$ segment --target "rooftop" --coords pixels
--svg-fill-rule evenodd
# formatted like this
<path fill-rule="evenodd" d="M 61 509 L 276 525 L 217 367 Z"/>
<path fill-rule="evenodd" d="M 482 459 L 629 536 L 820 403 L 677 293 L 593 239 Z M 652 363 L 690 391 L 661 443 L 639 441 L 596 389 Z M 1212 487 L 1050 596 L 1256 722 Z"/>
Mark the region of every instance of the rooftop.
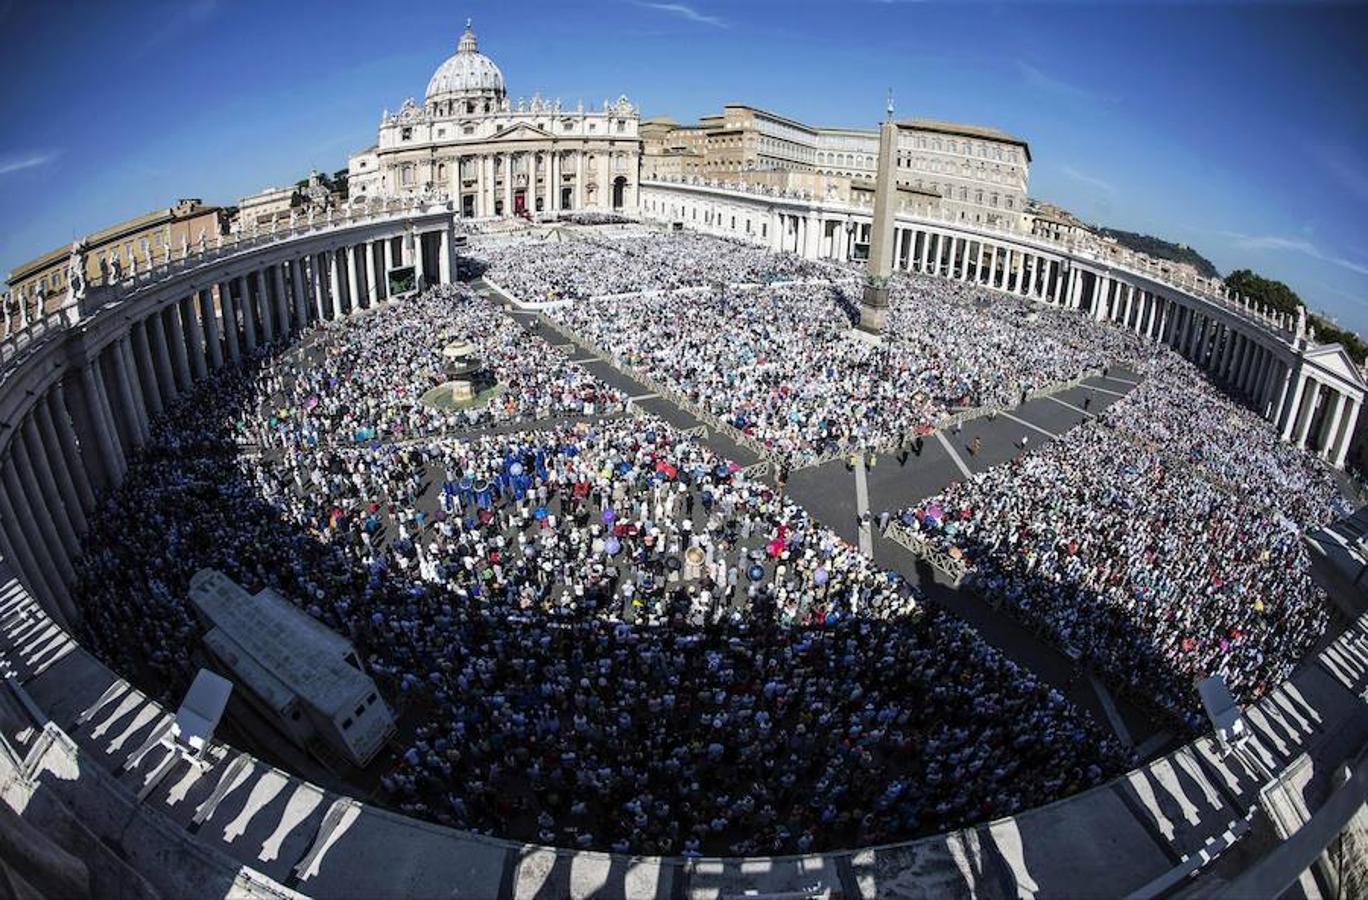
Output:
<path fill-rule="evenodd" d="M 203 569 L 191 580 L 190 599 L 214 627 L 208 640 L 217 652 L 235 648 L 248 655 L 238 661 L 244 678 L 278 709 L 288 704 L 291 693 L 325 713 L 339 712 L 350 706 L 358 695 L 370 690 L 370 678 L 344 660 L 353 651 L 352 644 L 268 588 L 253 596 L 221 572 Z"/>
<path fill-rule="evenodd" d="M 1018 145 L 1026 149 L 1028 162 L 1031 159 L 1027 142 L 999 129 L 985 126 L 957 123 L 927 118 L 914 117 L 897 121 L 900 128 L 930 131 L 954 135 L 994 140 Z"/>

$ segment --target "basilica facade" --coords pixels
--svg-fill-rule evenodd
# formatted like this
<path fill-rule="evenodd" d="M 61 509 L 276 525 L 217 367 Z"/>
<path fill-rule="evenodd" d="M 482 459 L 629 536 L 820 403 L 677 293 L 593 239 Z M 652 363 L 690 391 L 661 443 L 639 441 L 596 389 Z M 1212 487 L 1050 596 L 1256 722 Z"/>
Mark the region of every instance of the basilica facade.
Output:
<path fill-rule="evenodd" d="M 349 158 L 349 181 L 352 203 L 376 198 L 433 197 L 451 200 L 462 217 L 525 216 L 583 210 L 609 211 L 637 209 L 641 154 L 638 110 L 624 96 L 591 109 L 580 103 L 571 108 L 540 96 L 510 101 L 501 69 L 481 51 L 469 22 L 454 55 L 441 64 L 429 82 L 423 104 L 407 99 L 397 112 L 384 112 L 375 145 Z"/>

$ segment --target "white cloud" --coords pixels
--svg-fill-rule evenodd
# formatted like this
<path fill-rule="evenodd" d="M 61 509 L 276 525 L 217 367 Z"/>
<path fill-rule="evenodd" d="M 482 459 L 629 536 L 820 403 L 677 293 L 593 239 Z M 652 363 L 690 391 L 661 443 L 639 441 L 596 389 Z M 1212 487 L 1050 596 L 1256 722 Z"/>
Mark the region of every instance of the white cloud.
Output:
<path fill-rule="evenodd" d="M 1363 161 L 1355 157 L 1348 149 L 1338 145 L 1328 144 L 1316 144 L 1309 147 L 1309 151 L 1318 164 L 1343 188 L 1362 202 L 1368 203 L 1368 172 L 1365 168 Z"/>
<path fill-rule="evenodd" d="M 1069 99 L 1082 99 L 1109 102 L 1113 99 L 1086 87 L 1062 80 L 1023 60 L 1017 60 L 1016 65 L 1026 85 L 1036 90 Z"/>
<path fill-rule="evenodd" d="M 668 13 L 692 22 L 723 28 L 727 28 L 727 23 L 721 18 L 701 13 L 692 7 L 679 3 L 637 2 L 638 6 Z"/>
<path fill-rule="evenodd" d="M 0 176 L 46 165 L 52 162 L 57 156 L 57 152 L 46 152 L 44 153 L 31 153 L 27 155 L 4 158 L 0 158 Z"/>
<path fill-rule="evenodd" d="M 1069 165 L 1064 165 L 1061 170 L 1066 176 L 1081 183 L 1110 194 L 1116 193 L 1116 187 L 1109 182 L 1099 177 L 1089 175 Z"/>
<path fill-rule="evenodd" d="M 1360 263 L 1325 251 L 1308 240 L 1275 235 L 1248 235 L 1235 232 L 1224 231 L 1223 235 L 1230 239 L 1235 247 L 1246 250 L 1266 250 L 1298 253 L 1334 265 L 1363 276 L 1368 276 L 1368 264 Z"/>

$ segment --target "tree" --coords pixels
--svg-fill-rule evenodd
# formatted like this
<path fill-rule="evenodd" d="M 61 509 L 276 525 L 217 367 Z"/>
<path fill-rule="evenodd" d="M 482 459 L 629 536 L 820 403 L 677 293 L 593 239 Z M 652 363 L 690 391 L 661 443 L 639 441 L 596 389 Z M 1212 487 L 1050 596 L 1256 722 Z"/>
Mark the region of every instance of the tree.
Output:
<path fill-rule="evenodd" d="M 1224 280 L 1227 287 L 1261 305 L 1295 317 L 1298 309 L 1305 307 L 1304 301 L 1285 283 L 1260 276 L 1247 269 L 1232 271 Z M 1368 356 L 1368 345 L 1356 334 L 1340 327 L 1308 309 L 1308 321 L 1315 330 L 1319 342 L 1328 343 L 1339 342 L 1358 364 L 1362 365 Z"/>
<path fill-rule="evenodd" d="M 1295 316 L 1298 309 L 1305 305 L 1301 298 L 1288 286 L 1282 282 L 1265 278 L 1247 269 L 1232 271 L 1223 281 L 1228 288 L 1270 309 Z"/>

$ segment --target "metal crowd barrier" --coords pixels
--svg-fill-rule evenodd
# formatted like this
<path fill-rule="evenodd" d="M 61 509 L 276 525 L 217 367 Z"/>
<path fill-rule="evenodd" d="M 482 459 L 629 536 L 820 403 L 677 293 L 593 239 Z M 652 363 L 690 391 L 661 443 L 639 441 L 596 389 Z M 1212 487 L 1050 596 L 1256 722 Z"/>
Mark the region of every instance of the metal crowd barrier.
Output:
<path fill-rule="evenodd" d="M 928 563 L 953 580 L 957 588 L 969 569 L 967 563 L 937 548 L 920 536 L 914 533 L 900 522 L 892 521 L 884 532 L 885 537 L 908 550 L 916 557 Z"/>

